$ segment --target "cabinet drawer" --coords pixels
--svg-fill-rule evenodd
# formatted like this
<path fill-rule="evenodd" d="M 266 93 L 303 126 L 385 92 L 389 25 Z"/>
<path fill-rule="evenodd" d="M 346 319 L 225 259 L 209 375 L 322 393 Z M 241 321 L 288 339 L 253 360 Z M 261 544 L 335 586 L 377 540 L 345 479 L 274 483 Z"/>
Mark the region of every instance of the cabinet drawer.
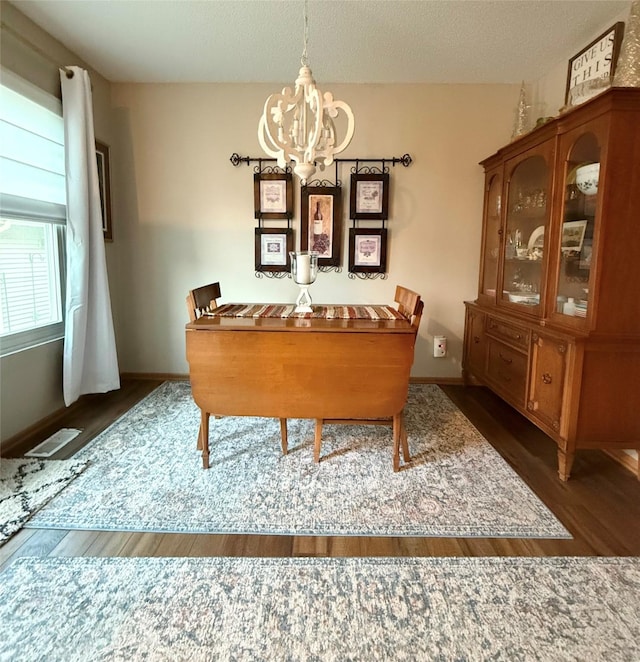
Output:
<path fill-rule="evenodd" d="M 507 399 L 520 406 L 524 406 L 526 385 L 527 367 L 527 355 L 520 352 L 502 343 L 488 338 L 487 375 L 496 388 L 500 390 Z"/>
<path fill-rule="evenodd" d="M 527 329 L 489 316 L 487 320 L 487 333 L 498 338 L 523 349 L 527 351 L 529 340 L 529 332 Z"/>

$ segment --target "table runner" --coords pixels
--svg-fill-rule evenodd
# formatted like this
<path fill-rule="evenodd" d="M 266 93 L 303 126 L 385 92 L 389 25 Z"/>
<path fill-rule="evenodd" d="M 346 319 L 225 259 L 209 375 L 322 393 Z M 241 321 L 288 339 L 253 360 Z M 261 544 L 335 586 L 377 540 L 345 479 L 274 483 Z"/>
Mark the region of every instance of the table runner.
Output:
<path fill-rule="evenodd" d="M 359 319 L 382 320 L 407 319 L 391 306 L 383 305 L 313 305 L 313 313 L 295 313 L 295 304 L 234 304 L 230 303 L 221 306 L 206 314 L 207 316 L 220 317 L 271 318 L 286 318 L 293 317 L 331 319 Z"/>

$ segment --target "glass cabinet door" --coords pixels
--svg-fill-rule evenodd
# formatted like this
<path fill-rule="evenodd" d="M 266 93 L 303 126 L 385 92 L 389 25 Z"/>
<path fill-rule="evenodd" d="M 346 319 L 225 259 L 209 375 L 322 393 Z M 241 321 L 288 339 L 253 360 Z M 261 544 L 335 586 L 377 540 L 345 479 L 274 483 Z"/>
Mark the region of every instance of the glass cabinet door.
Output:
<path fill-rule="evenodd" d="M 502 275 L 502 285 L 500 299 L 502 303 L 533 312 L 539 312 L 543 286 L 546 234 L 548 215 L 551 152 L 549 147 L 543 147 L 537 153 L 515 163 L 510 172 L 508 183 L 508 198 L 506 202 L 505 242 Z"/>
<path fill-rule="evenodd" d="M 502 179 L 500 172 L 487 172 L 485 180 L 486 182 L 484 218 L 485 220 L 483 258 L 481 269 L 481 285 L 480 294 L 485 296 L 495 301 L 498 278 L 498 272 L 501 232 L 501 213 Z"/>
<path fill-rule="evenodd" d="M 564 179 L 564 202 L 561 222 L 559 255 L 557 269 L 557 280 L 555 290 L 555 301 L 556 311 L 563 319 L 587 317 L 590 285 L 594 233 L 597 219 L 596 212 L 598 205 L 598 186 L 600 166 L 600 145 L 594 133 L 584 133 L 578 137 L 569 136 Z"/>

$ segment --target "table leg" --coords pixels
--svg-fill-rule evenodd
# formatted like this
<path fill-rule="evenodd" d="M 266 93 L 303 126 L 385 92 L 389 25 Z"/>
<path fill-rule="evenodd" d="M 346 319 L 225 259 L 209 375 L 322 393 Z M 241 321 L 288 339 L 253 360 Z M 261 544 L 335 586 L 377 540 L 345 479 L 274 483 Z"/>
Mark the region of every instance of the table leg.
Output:
<path fill-rule="evenodd" d="M 323 419 L 316 419 L 315 422 L 314 452 L 314 462 L 318 463 L 320 460 L 321 442 L 323 422 Z"/>
<path fill-rule="evenodd" d="M 288 441 L 287 422 L 287 418 L 280 418 L 281 439 L 282 451 L 284 455 L 288 455 Z"/>
<path fill-rule="evenodd" d="M 401 436 L 402 420 L 402 413 L 398 414 L 395 414 L 393 418 L 393 468 L 394 472 L 398 472 L 400 467 L 400 462 L 399 457 Z"/>
<path fill-rule="evenodd" d="M 408 443 L 408 439 L 406 425 L 405 426 L 403 411 L 400 416 L 401 416 L 401 439 L 403 455 L 404 462 L 406 463 L 410 462 L 410 457 Z"/>
<path fill-rule="evenodd" d="M 203 410 L 201 410 L 201 419 L 199 441 L 202 452 L 202 457 L 203 469 L 209 469 L 209 421 L 210 413 Z"/>

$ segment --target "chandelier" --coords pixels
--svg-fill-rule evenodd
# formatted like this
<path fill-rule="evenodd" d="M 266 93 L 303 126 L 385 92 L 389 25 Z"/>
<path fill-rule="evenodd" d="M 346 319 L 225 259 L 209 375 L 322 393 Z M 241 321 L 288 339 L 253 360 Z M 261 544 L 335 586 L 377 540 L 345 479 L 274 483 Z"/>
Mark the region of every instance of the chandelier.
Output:
<path fill-rule="evenodd" d="M 279 167 L 285 168 L 291 160 L 295 163 L 293 170 L 303 184 L 315 173 L 317 164 L 321 169 L 332 164 L 335 155 L 343 151 L 349 144 L 353 136 L 355 126 L 354 117 L 350 107 L 343 101 L 335 100 L 330 92 L 323 93 L 317 89 L 307 58 L 308 29 L 307 2 L 305 0 L 304 11 L 304 47 L 301 59 L 301 65 L 293 93 L 290 87 L 285 87 L 280 94 L 272 94 L 266 101 L 258 129 L 258 139 L 263 150 L 270 156 L 276 158 Z M 334 122 L 340 111 L 344 112 L 347 123 L 346 134 L 340 143 L 336 145 L 336 128 Z"/>

